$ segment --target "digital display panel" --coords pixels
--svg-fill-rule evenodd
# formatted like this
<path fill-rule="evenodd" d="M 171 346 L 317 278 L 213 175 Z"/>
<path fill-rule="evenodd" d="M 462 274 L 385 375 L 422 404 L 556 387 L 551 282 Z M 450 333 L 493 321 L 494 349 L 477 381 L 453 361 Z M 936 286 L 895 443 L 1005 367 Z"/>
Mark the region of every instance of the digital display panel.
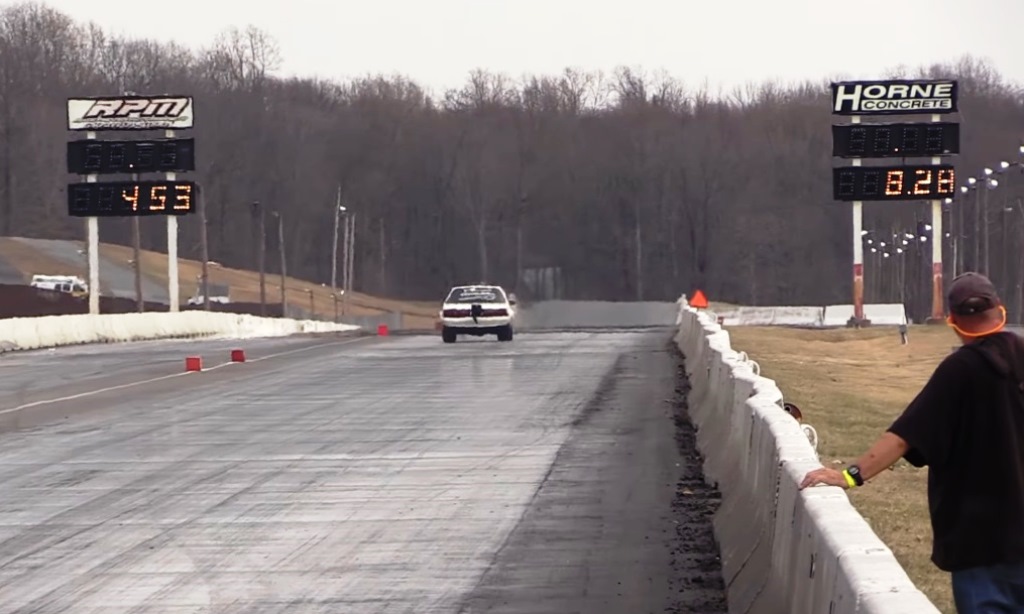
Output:
<path fill-rule="evenodd" d="M 913 165 L 907 166 L 857 167 L 833 168 L 833 191 L 835 200 L 844 201 L 887 201 L 910 200 L 935 200 L 953 196 L 956 190 L 955 168 L 951 165 Z"/>
<path fill-rule="evenodd" d="M 67 143 L 67 169 L 70 174 L 97 174 L 171 172 L 185 172 L 195 170 L 195 161 L 194 138 L 181 138 L 179 139 L 158 139 L 127 141 L 76 140 Z"/>
<path fill-rule="evenodd" d="M 70 216 L 81 217 L 125 217 L 159 215 L 184 215 L 194 212 L 198 188 L 194 182 L 186 181 L 138 181 L 134 182 L 104 182 L 68 184 L 68 208 Z"/>
<path fill-rule="evenodd" d="M 958 123 L 949 122 L 929 123 L 853 124 L 832 126 L 833 142 L 833 156 L 847 158 L 926 157 L 958 154 L 960 150 L 960 132 Z"/>

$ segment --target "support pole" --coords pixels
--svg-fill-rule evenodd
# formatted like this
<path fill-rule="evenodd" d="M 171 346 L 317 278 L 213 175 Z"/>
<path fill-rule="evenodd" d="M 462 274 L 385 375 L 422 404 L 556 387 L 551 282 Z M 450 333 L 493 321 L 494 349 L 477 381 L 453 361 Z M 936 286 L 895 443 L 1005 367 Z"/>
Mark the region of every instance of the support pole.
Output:
<path fill-rule="evenodd" d="M 864 275 L 862 230 L 863 224 L 863 201 L 854 201 L 852 206 L 853 226 L 853 239 L 854 243 L 853 250 L 853 299 L 855 324 L 859 326 L 864 320 Z"/>
<path fill-rule="evenodd" d="M 931 319 L 938 324 L 944 320 L 943 260 L 942 253 L 943 244 L 942 201 L 934 199 L 931 203 L 932 247 L 932 296 Z"/>
<path fill-rule="evenodd" d="M 169 312 L 178 312 L 180 308 L 178 262 L 178 220 L 176 215 L 167 215 L 168 278 Z M 171 181 L 176 180 L 176 174 L 169 171 L 166 175 L 166 180 Z M 168 138 L 174 138 L 175 134 L 174 130 L 166 130 L 164 135 Z"/>
<path fill-rule="evenodd" d="M 944 238 L 942 200 L 932 200 L 931 205 L 932 249 L 932 295 L 931 320 L 934 324 L 944 321 L 945 314 L 943 297 L 944 293 L 943 282 L 943 252 Z M 941 165 L 941 157 L 932 157 L 932 165 Z M 941 115 L 932 114 L 932 123 L 941 121 Z"/>
<path fill-rule="evenodd" d="M 861 232 L 864 227 L 864 203 L 860 201 L 853 201 L 853 208 L 853 325 L 858 327 L 865 322 L 864 310 L 864 238 Z M 860 124 L 860 116 L 852 116 L 849 121 L 854 124 Z M 861 161 L 856 157 L 853 161 L 853 166 L 858 167 Z"/>
<path fill-rule="evenodd" d="M 87 222 L 87 241 L 89 310 L 90 314 L 96 315 L 100 314 L 100 289 L 99 266 L 99 221 L 97 217 L 88 217 Z M 86 183 L 97 183 L 98 174 L 89 174 L 86 178 Z M 93 131 L 87 131 L 87 139 L 97 139 L 97 134 Z"/>
<path fill-rule="evenodd" d="M 99 218 L 90 216 L 87 220 L 87 248 L 89 275 L 89 313 L 95 315 L 100 314 L 100 288 L 99 265 Z"/>
<path fill-rule="evenodd" d="M 859 327 L 865 322 L 864 311 L 864 274 L 863 251 L 863 201 L 854 201 L 852 207 L 853 247 L 853 284 L 854 326 Z M 862 161 L 859 157 L 852 160 L 852 166 L 858 167 L 862 165 Z M 861 123 L 861 116 L 851 116 L 851 123 L 856 124 Z"/>
<path fill-rule="evenodd" d="M 178 218 L 174 215 L 167 215 L 167 222 L 168 267 L 168 280 L 169 310 L 171 313 L 180 311 L 179 291 L 178 264 Z"/>
<path fill-rule="evenodd" d="M 138 216 L 131 217 L 133 252 L 134 286 L 136 297 L 136 308 L 139 313 L 144 312 L 144 298 L 142 290 L 141 251 L 141 239 L 140 220 Z M 132 179 L 137 180 L 137 175 L 134 175 Z"/>

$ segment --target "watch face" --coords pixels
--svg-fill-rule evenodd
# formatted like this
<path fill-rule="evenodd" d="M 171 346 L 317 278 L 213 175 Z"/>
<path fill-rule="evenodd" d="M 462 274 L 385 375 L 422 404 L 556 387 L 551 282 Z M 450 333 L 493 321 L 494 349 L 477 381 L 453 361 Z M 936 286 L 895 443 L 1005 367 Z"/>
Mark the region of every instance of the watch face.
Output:
<path fill-rule="evenodd" d="M 847 468 L 847 471 L 854 480 L 858 486 L 863 485 L 863 479 L 862 479 L 859 467 L 855 465 L 851 465 L 851 466 Z"/>

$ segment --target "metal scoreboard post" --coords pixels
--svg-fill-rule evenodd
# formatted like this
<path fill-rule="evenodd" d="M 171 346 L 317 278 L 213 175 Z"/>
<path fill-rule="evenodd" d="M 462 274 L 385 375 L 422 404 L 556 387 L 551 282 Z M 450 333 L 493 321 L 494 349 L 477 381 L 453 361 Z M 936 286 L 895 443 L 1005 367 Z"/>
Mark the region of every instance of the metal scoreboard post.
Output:
<path fill-rule="evenodd" d="M 178 242 L 178 216 L 195 212 L 200 187 L 193 182 L 178 180 L 177 173 L 195 171 L 195 146 L 193 138 L 176 138 L 175 130 L 187 130 L 194 127 L 194 99 L 190 96 L 169 95 L 153 96 L 124 95 L 104 97 L 68 98 L 67 103 L 67 127 L 69 131 L 86 132 L 86 139 L 67 142 L 67 173 L 85 176 L 85 183 L 68 183 L 68 211 L 71 216 L 87 218 L 89 267 L 89 313 L 99 313 L 98 224 L 99 217 L 128 217 L 161 215 L 167 218 L 168 254 L 168 289 L 171 313 L 179 310 L 177 246 Z M 148 131 L 164 130 L 163 138 L 128 140 L 97 140 L 98 131 Z M 128 175 L 132 180 L 99 182 L 99 175 Z M 163 173 L 163 180 L 139 180 L 139 174 Z"/>
<path fill-rule="evenodd" d="M 833 157 L 852 159 L 852 166 L 833 168 L 833 196 L 835 200 L 852 202 L 853 222 L 853 291 L 854 313 L 852 324 L 856 326 L 868 323 L 864 316 L 863 207 L 864 201 L 884 201 L 927 200 L 931 202 L 932 230 L 932 266 L 933 288 L 931 320 L 943 320 L 942 200 L 956 194 L 955 167 L 942 164 L 943 157 L 958 154 L 960 145 L 959 122 L 942 122 L 942 115 L 958 113 L 958 82 L 954 80 L 881 80 L 832 83 L 832 114 L 851 118 L 849 124 L 833 125 Z M 929 114 L 932 122 L 868 124 L 860 123 L 864 116 L 918 115 Z M 900 165 L 863 167 L 862 159 L 902 158 Z M 929 164 L 907 164 L 906 158 L 930 158 Z"/>

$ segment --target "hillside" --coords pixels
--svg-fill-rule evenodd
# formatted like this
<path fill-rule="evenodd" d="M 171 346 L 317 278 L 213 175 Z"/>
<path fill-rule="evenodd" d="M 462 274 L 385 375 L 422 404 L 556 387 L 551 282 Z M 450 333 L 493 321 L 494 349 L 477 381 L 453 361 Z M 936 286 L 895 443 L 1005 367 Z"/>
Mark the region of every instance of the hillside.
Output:
<path fill-rule="evenodd" d="M 87 279 L 87 266 L 82 241 L 70 241 L 0 237 L 0 283 L 27 284 L 34 274 L 55 274 L 78 275 Z M 349 298 L 346 314 L 356 316 L 371 316 L 391 312 L 402 312 L 406 328 L 432 328 L 436 310 L 435 304 L 398 301 L 354 292 Z M 131 247 L 104 243 L 100 249 L 101 294 L 135 298 Z M 314 313 L 323 318 L 333 318 L 335 307 L 330 288 L 304 280 L 288 277 L 286 281 L 287 301 L 290 307 Z M 257 272 L 226 267 L 211 262 L 209 273 L 211 284 L 229 286 L 230 297 L 233 302 L 259 302 L 259 276 Z M 146 301 L 167 302 L 167 255 L 143 249 L 141 257 L 143 277 L 143 293 Z M 196 292 L 200 282 L 201 262 L 179 258 L 179 300 L 183 303 Z M 272 304 L 280 304 L 280 275 L 266 274 L 266 301 Z M 343 309 L 340 300 L 337 308 Z"/>

